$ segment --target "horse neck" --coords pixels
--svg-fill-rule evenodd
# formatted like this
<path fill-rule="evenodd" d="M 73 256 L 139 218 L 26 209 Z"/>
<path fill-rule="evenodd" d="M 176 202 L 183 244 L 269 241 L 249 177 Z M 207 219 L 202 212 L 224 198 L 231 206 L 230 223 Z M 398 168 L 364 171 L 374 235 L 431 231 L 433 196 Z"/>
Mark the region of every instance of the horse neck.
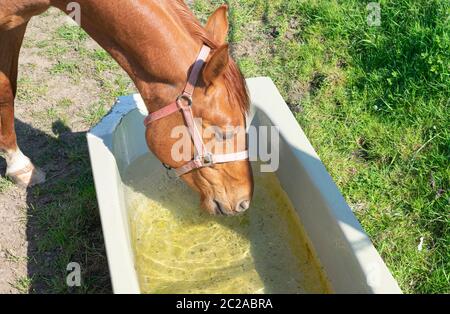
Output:
<path fill-rule="evenodd" d="M 174 99 L 181 91 L 187 79 L 187 74 L 200 49 L 202 44 L 200 40 L 195 40 L 183 25 L 179 17 L 171 6 L 173 1 L 161 1 L 155 0 L 133 1 L 87 0 L 81 2 L 81 27 L 110 54 L 131 77 L 143 98 L 149 111 L 155 111 Z M 55 6 L 64 11 L 69 1 L 56 1 Z"/>

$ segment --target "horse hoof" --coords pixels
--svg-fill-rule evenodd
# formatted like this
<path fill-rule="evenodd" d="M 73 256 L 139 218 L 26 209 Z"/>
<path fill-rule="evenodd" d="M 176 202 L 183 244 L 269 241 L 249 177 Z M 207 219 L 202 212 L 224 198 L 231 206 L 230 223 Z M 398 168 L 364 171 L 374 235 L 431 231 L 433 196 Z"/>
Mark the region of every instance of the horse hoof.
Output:
<path fill-rule="evenodd" d="M 11 173 L 6 174 L 13 182 L 19 186 L 24 187 L 30 187 L 39 184 L 44 183 L 46 177 L 44 172 L 30 163 L 29 165 L 22 169 L 18 171 Z"/>

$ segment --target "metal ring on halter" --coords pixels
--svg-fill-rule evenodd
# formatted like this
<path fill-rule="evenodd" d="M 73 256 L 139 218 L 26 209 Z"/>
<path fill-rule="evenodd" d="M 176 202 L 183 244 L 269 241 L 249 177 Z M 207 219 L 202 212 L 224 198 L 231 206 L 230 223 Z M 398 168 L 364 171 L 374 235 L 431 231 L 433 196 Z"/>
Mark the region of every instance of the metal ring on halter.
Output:
<path fill-rule="evenodd" d="M 172 167 L 171 167 L 164 163 L 162 163 L 163 166 L 166 170 L 166 174 L 169 179 L 177 179 L 178 177 L 178 176 Z"/>
<path fill-rule="evenodd" d="M 200 158 L 202 158 L 202 162 L 204 167 L 209 167 L 215 165 L 212 153 L 206 153 L 205 155 Z"/>
<path fill-rule="evenodd" d="M 188 101 L 187 102 L 188 106 L 191 107 L 192 107 L 193 101 L 191 97 L 189 95 L 185 94 L 182 94 L 177 97 L 176 102 L 181 109 L 182 105 L 180 102 L 182 100 Z"/>

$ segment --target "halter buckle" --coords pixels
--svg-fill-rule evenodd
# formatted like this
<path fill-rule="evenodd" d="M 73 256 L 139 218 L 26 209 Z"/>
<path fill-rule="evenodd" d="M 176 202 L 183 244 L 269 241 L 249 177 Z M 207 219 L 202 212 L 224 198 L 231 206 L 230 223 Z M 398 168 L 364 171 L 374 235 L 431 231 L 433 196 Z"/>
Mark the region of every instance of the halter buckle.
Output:
<path fill-rule="evenodd" d="M 179 108 L 181 108 L 185 105 L 180 102 L 182 101 L 186 101 L 188 106 L 188 107 L 192 107 L 193 102 L 192 97 L 184 93 L 177 97 L 176 102 L 177 103 Z"/>
<path fill-rule="evenodd" d="M 202 163 L 204 167 L 209 167 L 215 165 L 213 155 L 210 153 L 206 153 L 205 155 L 201 157 L 202 159 Z"/>

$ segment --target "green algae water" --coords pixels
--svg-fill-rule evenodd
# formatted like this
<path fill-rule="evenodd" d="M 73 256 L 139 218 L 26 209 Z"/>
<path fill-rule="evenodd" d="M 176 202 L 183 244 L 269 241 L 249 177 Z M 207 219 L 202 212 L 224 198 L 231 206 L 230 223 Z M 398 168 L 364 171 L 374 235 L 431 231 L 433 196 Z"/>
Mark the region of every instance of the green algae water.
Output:
<path fill-rule="evenodd" d="M 255 172 L 255 192 L 251 207 L 243 215 L 232 217 L 214 217 L 202 211 L 199 206 L 199 196 L 180 180 L 169 179 L 159 167 L 154 167 L 154 158 L 147 154 L 130 165 L 125 174 L 126 202 L 128 206 L 132 241 L 135 257 L 135 265 L 138 275 L 142 293 L 329 293 L 330 289 L 319 264 L 315 258 L 293 207 L 274 174 Z"/>

